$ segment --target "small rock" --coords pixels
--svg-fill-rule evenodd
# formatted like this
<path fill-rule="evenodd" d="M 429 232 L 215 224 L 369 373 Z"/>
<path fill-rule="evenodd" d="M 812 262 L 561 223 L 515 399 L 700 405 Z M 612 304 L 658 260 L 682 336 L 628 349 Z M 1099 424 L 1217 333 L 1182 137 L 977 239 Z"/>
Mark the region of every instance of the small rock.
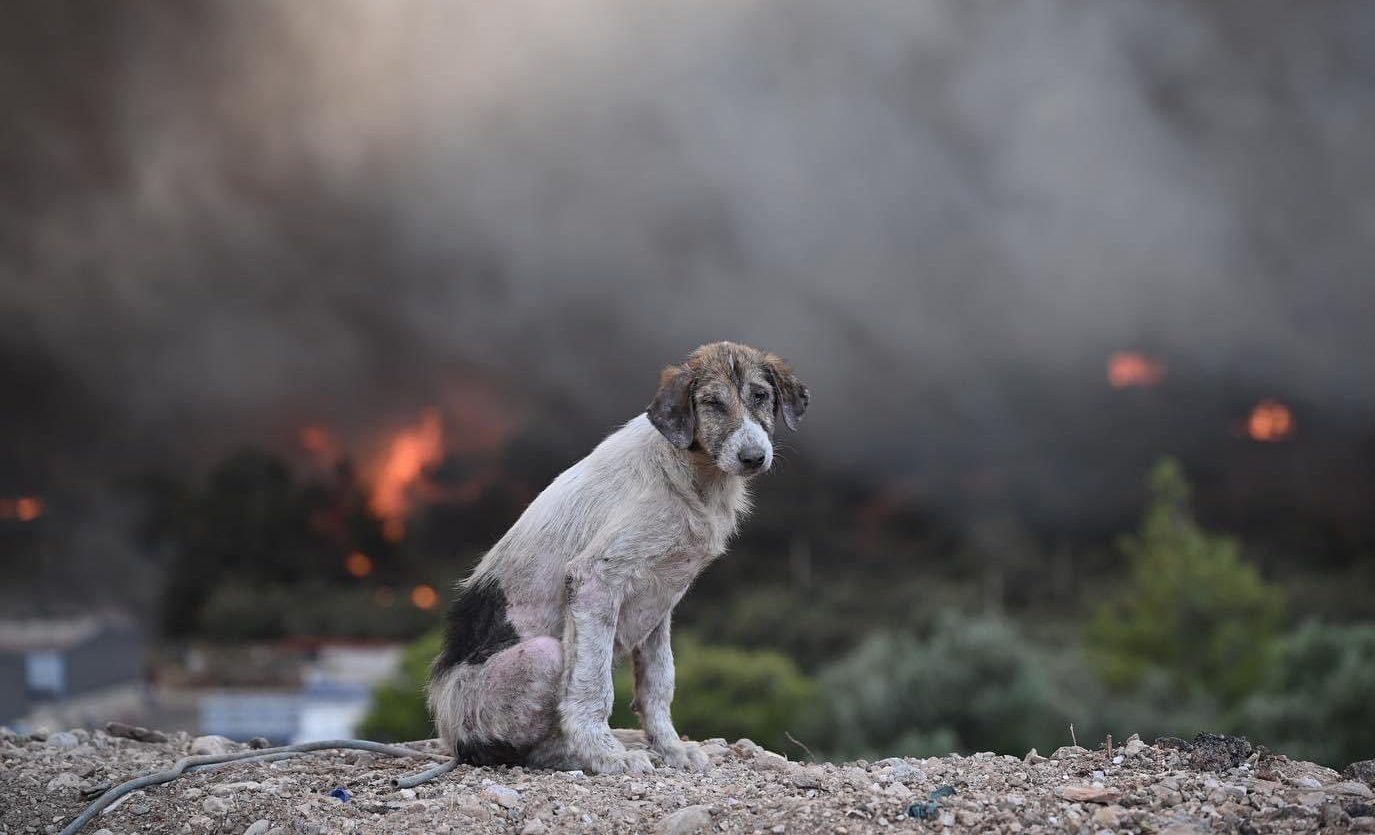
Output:
<path fill-rule="evenodd" d="M 45 726 L 39 726 L 30 732 L 29 736 L 32 740 L 40 742 L 46 741 L 51 732 L 50 729 Z"/>
<path fill-rule="evenodd" d="M 533 818 L 526 822 L 520 831 L 520 835 L 544 835 L 547 831 L 547 827 L 540 818 Z"/>
<path fill-rule="evenodd" d="M 1350 781 L 1345 781 L 1325 786 L 1324 790 L 1330 794 L 1353 797 L 1364 799 L 1371 799 L 1375 794 L 1368 785 L 1362 782 Z"/>
<path fill-rule="evenodd" d="M 703 805 L 691 805 L 678 810 L 663 818 L 655 830 L 662 835 L 689 835 L 700 831 L 710 826 L 711 822 L 710 807 Z"/>
<path fill-rule="evenodd" d="M 731 750 L 743 758 L 751 758 L 766 750 L 748 738 L 741 738 L 730 746 Z"/>
<path fill-rule="evenodd" d="M 191 743 L 190 750 L 191 755 L 209 755 L 218 756 L 229 752 L 234 744 L 232 740 L 220 735 L 205 735 L 194 738 Z"/>
<path fill-rule="evenodd" d="M 251 749 L 260 750 L 272 747 L 271 741 L 264 737 L 260 736 L 255 736 L 248 741 L 248 744 Z"/>
<path fill-rule="evenodd" d="M 132 802 L 126 807 L 128 812 L 133 815 L 140 816 L 146 815 L 152 809 L 147 803 L 141 802 Z"/>
<path fill-rule="evenodd" d="M 792 770 L 793 764 L 781 755 L 760 749 L 762 750 L 753 759 L 752 764 L 757 770 L 783 772 Z"/>
<path fill-rule="evenodd" d="M 825 774 L 824 770 L 818 767 L 814 766 L 798 769 L 790 778 L 793 785 L 799 788 L 820 788 L 823 784 Z"/>
<path fill-rule="evenodd" d="M 112 831 L 107 828 L 101 828 L 94 833 L 94 835 L 116 835 Z"/>
<path fill-rule="evenodd" d="M 243 835 L 266 835 L 270 827 L 269 821 L 265 819 L 259 819 L 245 829 Z"/>
<path fill-rule="evenodd" d="M 75 734 L 67 731 L 61 731 L 48 735 L 46 741 L 48 745 L 59 749 L 68 750 L 76 747 L 81 743 Z"/>
<path fill-rule="evenodd" d="M 472 798 L 468 798 L 458 803 L 453 807 L 456 812 L 474 820 L 484 821 L 489 820 L 493 816 L 491 810 L 486 806 L 478 802 Z"/>
<path fill-rule="evenodd" d="M 205 799 L 202 804 L 202 809 L 206 814 L 222 816 L 227 814 L 232 807 L 232 803 L 224 797 L 213 796 Z"/>
<path fill-rule="evenodd" d="M 1226 771 L 1241 764 L 1254 752 L 1254 748 L 1246 738 L 1200 732 L 1194 739 L 1190 753 L 1190 762 L 1197 770 L 1216 771 Z"/>
<path fill-rule="evenodd" d="M 1047 758 L 1039 754 L 1036 748 L 1032 747 L 1028 752 L 1023 759 L 1024 764 L 1035 764 L 1048 761 Z"/>
<path fill-rule="evenodd" d="M 1061 746 L 1049 757 L 1054 760 L 1062 760 L 1069 759 L 1088 754 L 1088 750 L 1082 747 L 1075 745 L 1069 746 Z"/>
<path fill-rule="evenodd" d="M 64 792 L 74 789 L 79 789 L 81 782 L 80 778 L 74 773 L 66 772 L 51 779 L 46 785 L 46 789 L 47 793 Z"/>
<path fill-rule="evenodd" d="M 118 722 L 111 722 L 106 725 L 105 730 L 110 736 L 130 739 L 141 742 L 159 744 L 169 742 L 169 737 L 164 732 Z"/>
<path fill-rule="evenodd" d="M 1305 775 L 1297 778 L 1293 781 L 1295 786 L 1299 788 L 1310 789 L 1320 789 L 1322 785 L 1320 781 L 1313 777 Z"/>
<path fill-rule="evenodd" d="M 417 796 L 415 790 L 408 788 L 403 788 L 397 793 L 405 800 L 415 800 Z"/>
<path fill-rule="evenodd" d="M 1375 786 L 1375 759 L 1369 759 L 1350 763 L 1342 772 L 1342 776 L 1364 782 L 1368 785 Z"/>
<path fill-rule="evenodd" d="M 492 801 L 505 808 L 510 809 L 520 804 L 521 796 L 519 792 L 506 786 L 494 784 L 482 788 L 481 797 Z"/>
<path fill-rule="evenodd" d="M 1105 804 L 1114 803 L 1121 798 L 1121 791 L 1111 788 L 1077 785 L 1059 787 L 1056 792 L 1061 798 L 1074 802 L 1087 802 Z"/>

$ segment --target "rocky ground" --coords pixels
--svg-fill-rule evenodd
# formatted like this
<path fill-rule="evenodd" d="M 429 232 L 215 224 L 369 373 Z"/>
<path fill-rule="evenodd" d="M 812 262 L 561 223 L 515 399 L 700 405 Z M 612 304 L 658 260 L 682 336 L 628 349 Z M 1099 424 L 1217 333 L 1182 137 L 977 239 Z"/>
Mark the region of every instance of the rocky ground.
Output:
<path fill-rule="evenodd" d="M 1202 736 L 1193 742 L 1165 739 L 1148 746 L 1134 737 L 1109 750 L 1065 747 L 1044 758 L 1033 751 L 1023 758 L 985 754 L 833 764 L 789 761 L 746 740 L 702 743 L 715 766 L 705 775 L 666 770 L 636 777 L 465 766 L 412 790 L 393 788 L 392 779 L 422 769 L 427 762 L 354 751 L 320 752 L 268 763 L 243 763 L 202 772 L 136 793 L 90 822 L 85 833 L 227 833 L 255 835 L 298 833 L 510 833 L 657 832 L 830 833 L 985 831 L 1016 833 L 1128 831 L 1149 833 L 1375 831 L 1375 760 L 1352 765 L 1345 773 L 1252 749 L 1244 740 Z M 0 728 L 0 835 L 57 833 L 108 785 L 168 767 L 192 751 L 248 749 L 225 740 L 115 727 L 115 733 L 79 730 L 21 736 Z"/>

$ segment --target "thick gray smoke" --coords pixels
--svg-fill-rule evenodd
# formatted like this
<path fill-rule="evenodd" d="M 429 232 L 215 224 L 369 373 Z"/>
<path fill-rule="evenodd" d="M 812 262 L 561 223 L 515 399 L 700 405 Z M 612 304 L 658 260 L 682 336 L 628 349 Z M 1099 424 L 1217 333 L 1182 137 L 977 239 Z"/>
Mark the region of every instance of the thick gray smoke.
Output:
<path fill-rule="evenodd" d="M 64 5 L 43 0 L 7 13 L 0 72 L 7 199 L 0 209 L 0 346 L 11 389 L 37 380 L 43 396 L 7 393 L 16 473 L 73 464 L 71 451 L 98 433 L 100 455 L 132 451 L 171 462 L 317 418 L 356 430 L 444 397 L 448 381 L 475 374 L 499 380 L 516 400 L 603 429 L 647 403 L 658 368 L 704 340 L 743 339 L 789 355 L 814 391 L 816 406 L 798 443 L 835 465 L 906 472 L 967 449 L 1032 458 L 1056 433 L 1079 432 L 1104 395 L 1103 362 L 1111 351 L 1142 346 L 1167 360 L 1173 378 L 1235 386 L 1363 419 L 1375 409 L 1375 355 L 1367 350 L 1375 260 L 1375 7 L 1361 3 L 911 2 L 619 0 Z"/>

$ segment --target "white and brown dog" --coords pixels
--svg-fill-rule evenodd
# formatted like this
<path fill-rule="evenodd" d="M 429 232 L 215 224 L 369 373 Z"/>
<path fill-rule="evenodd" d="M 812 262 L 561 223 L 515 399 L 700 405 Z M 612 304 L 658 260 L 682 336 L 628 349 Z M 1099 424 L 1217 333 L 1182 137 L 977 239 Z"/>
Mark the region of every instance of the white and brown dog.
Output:
<path fill-rule="evenodd" d="M 650 748 L 669 766 L 703 770 L 709 763 L 695 745 L 682 743 L 669 716 L 675 678 L 670 639 L 671 612 L 700 571 L 723 552 L 750 503 L 745 480 L 772 466 L 772 435 L 778 417 L 792 430 L 808 406 L 808 392 L 781 357 L 740 344 L 721 342 L 700 347 L 682 364 L 666 368 L 647 412 L 631 420 L 548 485 L 460 586 L 449 610 L 445 648 L 433 665 L 427 699 L 440 735 L 460 761 L 476 764 L 520 764 L 603 773 L 639 773 L 654 768 L 648 752 L 626 749 L 610 731 L 613 662 L 629 654 L 634 664 L 635 701 Z"/>

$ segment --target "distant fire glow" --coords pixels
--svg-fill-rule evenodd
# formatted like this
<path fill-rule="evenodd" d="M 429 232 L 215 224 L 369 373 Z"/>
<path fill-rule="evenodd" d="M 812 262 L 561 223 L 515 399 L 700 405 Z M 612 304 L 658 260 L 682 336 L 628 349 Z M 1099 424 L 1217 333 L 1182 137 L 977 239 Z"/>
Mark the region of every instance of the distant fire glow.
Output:
<path fill-rule="evenodd" d="M 1260 442 L 1275 442 L 1285 440 L 1294 434 L 1296 427 L 1292 412 L 1286 405 L 1274 400 L 1267 399 L 1261 401 L 1252 409 L 1247 424 L 1247 431 L 1250 438 Z"/>
<path fill-rule="evenodd" d="M 299 442 L 302 448 L 308 452 L 316 459 L 327 464 L 331 464 L 337 461 L 341 453 L 338 445 L 327 427 L 319 425 L 311 425 L 301 429 L 299 435 Z"/>
<path fill-rule="evenodd" d="M 362 578 L 366 577 L 372 573 L 374 567 L 373 560 L 367 555 L 361 552 L 354 552 L 349 554 L 345 561 L 345 567 L 349 574 L 357 578 Z"/>
<path fill-rule="evenodd" d="M 427 610 L 432 609 L 438 604 L 439 600 L 437 591 L 431 586 L 422 584 L 414 587 L 411 593 L 411 600 L 414 606 L 418 608 Z"/>
<path fill-rule="evenodd" d="M 38 497 L 30 496 L 0 499 L 0 519 L 13 519 L 23 522 L 31 522 L 42 516 L 45 510 L 44 500 Z"/>
<path fill-rule="evenodd" d="M 422 415 L 419 424 L 398 433 L 388 446 L 376 475 L 374 490 L 370 502 L 371 509 L 383 521 L 383 531 L 388 540 L 395 542 L 403 538 L 410 505 L 412 488 L 427 468 L 439 463 L 444 453 L 443 419 L 437 409 L 427 409 Z"/>
<path fill-rule="evenodd" d="M 1143 353 L 1131 351 L 1122 351 L 1111 354 L 1107 366 L 1108 379 L 1113 388 L 1122 389 L 1134 387 L 1151 387 L 1161 382 L 1166 375 L 1166 366 L 1162 361 Z"/>

